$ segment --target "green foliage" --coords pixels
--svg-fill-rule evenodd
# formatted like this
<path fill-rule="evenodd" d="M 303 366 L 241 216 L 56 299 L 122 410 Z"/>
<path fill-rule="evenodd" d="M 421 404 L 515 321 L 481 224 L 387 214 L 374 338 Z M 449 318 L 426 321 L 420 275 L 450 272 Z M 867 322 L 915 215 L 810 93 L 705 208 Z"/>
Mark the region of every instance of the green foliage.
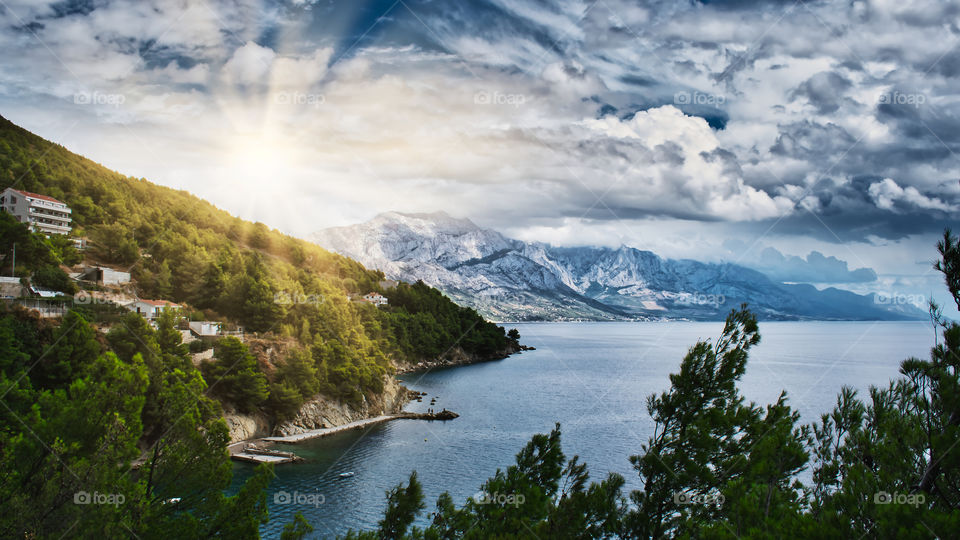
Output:
<path fill-rule="evenodd" d="M 378 523 L 379 527 L 378 533 L 381 538 L 400 538 L 404 536 L 416 517 L 424 508 L 422 486 L 418 480 L 415 470 L 410 476 L 407 487 L 397 486 L 387 492 L 387 499 L 388 503 L 382 520 Z"/>
<path fill-rule="evenodd" d="M 77 378 L 102 352 L 101 346 L 96 340 L 94 330 L 81 315 L 71 311 L 64 318 L 61 324 L 54 333 L 52 343 L 46 347 L 33 375 L 40 385 L 49 388 L 62 388 L 67 386 Z"/>
<path fill-rule="evenodd" d="M 82 256 L 76 248 L 72 239 L 66 235 L 51 235 L 44 239 L 57 263 L 68 266 L 74 266 L 82 261 Z"/>
<path fill-rule="evenodd" d="M 641 454 L 630 458 L 644 485 L 643 490 L 630 494 L 636 508 L 628 515 L 627 526 L 633 536 L 697 535 L 703 525 L 725 520 L 735 534 L 771 532 L 764 524 L 768 518 L 799 510 L 799 488 L 789 481 L 806 463 L 807 430 L 795 427 L 800 417 L 787 406 L 785 394 L 765 412 L 754 404 L 746 405 L 735 384 L 745 372 L 749 349 L 760 342 L 756 318 L 744 307 L 731 313 L 715 346 L 709 342 L 699 342 L 685 355 L 678 374 L 671 374 L 671 390 L 648 400 L 648 411 L 656 423 L 653 435 Z M 740 506 L 745 499 L 766 501 L 759 511 L 750 503 Z M 684 499 L 708 500 L 712 504 L 690 504 Z"/>
<path fill-rule="evenodd" d="M 68 238 L 56 235 L 50 238 L 38 233 L 32 233 L 27 225 L 19 223 L 13 216 L 5 212 L 0 212 L 0 258 L 5 276 L 12 270 L 14 244 L 16 248 L 16 261 L 17 265 L 16 276 L 32 276 L 32 284 L 71 294 L 76 291 L 76 287 L 66 274 L 59 268 L 60 264 L 75 264 L 78 260 L 79 255 Z"/>
<path fill-rule="evenodd" d="M 214 352 L 214 360 L 201 363 L 201 370 L 205 380 L 209 381 L 211 394 L 233 404 L 242 412 L 252 412 L 267 399 L 269 392 L 266 378 L 258 368 L 257 361 L 241 341 L 233 337 L 218 339 Z"/>
<path fill-rule="evenodd" d="M 27 225 L 18 222 L 10 213 L 0 212 L 0 254 L 3 258 L 4 269 L 3 274 L 8 276 L 12 263 L 14 245 L 16 245 L 16 259 L 18 270 L 17 275 L 25 275 L 42 267 L 53 265 L 57 262 L 52 253 L 50 246 L 45 243 L 42 235 L 32 233 Z"/>
<path fill-rule="evenodd" d="M 281 534 L 281 540 L 300 540 L 314 530 L 314 529 L 299 511 L 295 516 L 293 522 L 286 524 Z"/>
<path fill-rule="evenodd" d="M 215 404 L 203 396 L 208 386 L 171 336 L 156 336 L 150 328 L 137 327 L 111 336 L 110 341 L 124 346 L 126 360 L 104 350 L 86 320 L 72 311 L 57 328 L 23 310 L 0 311 L 0 385 L 4 406 L 0 411 L 0 497 L 5 509 L 0 515 L 0 538 L 57 538 L 65 536 L 88 538 L 136 537 L 141 538 L 257 538 L 260 525 L 267 520 L 265 489 L 273 475 L 269 467 L 261 468 L 234 497 L 223 494 L 230 482 L 231 468 L 227 454 L 228 430 Z M 147 442 L 144 409 L 155 386 L 157 393 L 152 440 L 144 453 L 140 447 Z M 144 353 L 159 354 L 164 368 L 156 372 L 142 360 Z M 144 340 L 134 347 L 128 342 Z"/>
<path fill-rule="evenodd" d="M 504 356 L 511 351 L 511 342 L 516 340 L 507 337 L 503 328 L 484 320 L 475 310 L 458 306 L 436 290 L 419 281 L 412 285 L 403 283 L 385 292 L 390 306 L 384 310 L 383 325 L 393 333 L 400 351 L 411 361 L 416 361 L 444 356 L 457 347 L 481 359 L 487 359 Z M 519 340 L 519 333 L 514 329 L 515 338 Z"/>
<path fill-rule="evenodd" d="M 72 294 L 77 291 L 77 287 L 65 272 L 57 266 L 51 265 L 39 267 L 33 274 L 31 282 L 36 285 L 54 290 Z"/>

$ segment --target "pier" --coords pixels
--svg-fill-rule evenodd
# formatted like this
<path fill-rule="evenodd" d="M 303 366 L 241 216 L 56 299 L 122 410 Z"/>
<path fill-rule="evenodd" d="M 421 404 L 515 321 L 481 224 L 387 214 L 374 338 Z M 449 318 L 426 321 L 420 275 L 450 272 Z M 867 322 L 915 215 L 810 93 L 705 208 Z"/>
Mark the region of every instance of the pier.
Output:
<path fill-rule="evenodd" d="M 412 419 L 436 421 L 452 420 L 458 417 L 457 413 L 444 409 L 438 412 L 424 413 L 404 412 L 365 419 L 334 427 L 309 430 L 301 433 L 285 436 L 276 436 L 266 437 L 258 440 L 267 443 L 294 444 L 343 432 L 397 419 Z M 261 447 L 251 440 L 232 444 L 228 447 L 232 458 L 241 461 L 256 463 L 270 463 L 279 464 L 299 461 L 303 459 L 291 452 L 282 451 Z"/>

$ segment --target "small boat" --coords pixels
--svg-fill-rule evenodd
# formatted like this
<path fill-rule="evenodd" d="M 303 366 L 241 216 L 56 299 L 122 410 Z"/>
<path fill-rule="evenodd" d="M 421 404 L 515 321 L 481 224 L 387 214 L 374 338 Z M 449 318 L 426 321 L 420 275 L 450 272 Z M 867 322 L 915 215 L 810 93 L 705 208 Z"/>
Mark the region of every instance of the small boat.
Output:
<path fill-rule="evenodd" d="M 352 472 L 348 472 L 340 473 L 339 476 L 341 478 L 349 478 L 355 476 L 355 472 L 350 471 Z"/>

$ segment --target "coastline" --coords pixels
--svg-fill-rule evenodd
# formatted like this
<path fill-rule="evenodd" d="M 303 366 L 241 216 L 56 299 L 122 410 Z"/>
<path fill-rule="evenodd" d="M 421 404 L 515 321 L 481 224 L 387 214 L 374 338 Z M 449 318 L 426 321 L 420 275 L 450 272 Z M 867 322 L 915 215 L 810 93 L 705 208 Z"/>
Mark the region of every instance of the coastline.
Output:
<path fill-rule="evenodd" d="M 434 421 L 445 421 L 457 418 L 458 414 L 445 409 L 437 413 L 424 413 L 402 412 L 368 418 L 333 427 L 313 429 L 300 433 L 284 436 L 273 436 L 241 441 L 227 446 L 231 458 L 238 461 L 258 463 L 273 463 L 278 464 L 298 462 L 303 459 L 291 452 L 279 451 L 273 449 L 273 444 L 295 444 L 351 430 L 360 429 L 373 425 L 399 419 L 412 419 Z"/>
<path fill-rule="evenodd" d="M 439 368 L 456 367 L 501 360 L 526 350 L 535 350 L 535 348 L 522 345 L 517 345 L 508 349 L 486 357 L 479 357 L 467 354 L 458 348 L 444 358 L 412 364 L 395 365 L 395 372 L 385 376 L 392 379 L 399 386 L 401 403 L 395 405 L 393 412 L 379 411 L 368 416 L 346 423 L 305 430 L 285 435 L 272 435 L 264 437 L 253 437 L 237 441 L 227 445 L 230 457 L 238 461 L 254 461 L 255 457 L 245 452 L 250 447 L 271 448 L 276 444 L 294 444 L 355 429 L 360 429 L 376 424 L 398 419 L 413 419 L 445 421 L 458 417 L 457 413 L 444 410 L 437 413 L 417 413 L 402 411 L 410 402 L 421 399 L 422 394 L 406 387 L 395 376 Z M 286 461 L 269 460 L 279 464 Z"/>
<path fill-rule="evenodd" d="M 443 358 L 439 358 L 434 360 L 422 361 L 416 364 L 396 365 L 395 375 L 399 375 L 416 372 L 431 370 L 437 368 L 443 368 L 463 366 L 506 359 L 514 354 L 519 354 L 526 350 L 535 350 L 535 348 L 522 345 L 516 345 L 486 357 L 479 357 L 475 355 L 470 355 L 465 353 L 459 348 L 453 350 Z"/>

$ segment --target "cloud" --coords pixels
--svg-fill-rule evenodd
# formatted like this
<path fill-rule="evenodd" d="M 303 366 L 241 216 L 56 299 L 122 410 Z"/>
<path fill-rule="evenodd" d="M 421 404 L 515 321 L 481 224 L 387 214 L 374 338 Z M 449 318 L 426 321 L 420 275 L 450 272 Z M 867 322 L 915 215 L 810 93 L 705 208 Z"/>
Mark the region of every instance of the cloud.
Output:
<path fill-rule="evenodd" d="M 759 259 L 748 263 L 752 267 L 766 274 L 774 280 L 785 282 L 825 283 L 866 283 L 875 282 L 878 278 L 876 271 L 870 268 L 859 268 L 855 270 L 848 269 L 848 263 L 833 256 L 825 256 L 817 251 L 812 251 L 804 258 L 792 255 L 786 256 L 778 250 L 772 247 L 767 247 L 760 254 Z"/>
<path fill-rule="evenodd" d="M 236 213 L 298 234 L 367 219 L 382 210 L 458 212 L 488 224 L 507 221 L 517 237 L 523 230 L 564 243 L 599 243 L 605 236 L 640 248 L 653 243 L 673 257 L 698 256 L 709 243 L 718 254 L 724 237 L 777 238 L 776 247 L 800 253 L 823 252 L 825 261 L 785 254 L 789 264 L 843 277 L 836 245 L 902 242 L 940 232 L 960 208 L 960 92 L 956 84 L 960 61 L 952 51 L 959 2 L 716 2 L 532 0 L 457 2 L 263 2 L 259 0 L 210 0 L 200 5 L 171 0 L 118 0 L 88 3 L 17 1 L 1 11 L 0 107 L 5 116 L 121 171 L 191 190 Z M 74 103 L 82 92 L 124 95 L 123 106 Z M 266 206 L 258 198 L 266 179 L 280 202 Z M 882 273 L 897 260 L 855 265 Z"/>
<path fill-rule="evenodd" d="M 271 48 L 261 46 L 254 42 L 248 42 L 235 50 L 232 56 L 222 67 L 221 73 L 227 84 L 243 85 L 260 84 L 265 84 L 276 54 Z"/>
<path fill-rule="evenodd" d="M 926 196 L 922 194 L 914 187 L 910 186 L 903 188 L 890 178 L 886 178 L 881 181 L 870 185 L 868 192 L 878 207 L 885 210 L 902 211 L 901 209 L 920 209 L 931 210 L 954 211 L 956 208 L 936 198 Z"/>

